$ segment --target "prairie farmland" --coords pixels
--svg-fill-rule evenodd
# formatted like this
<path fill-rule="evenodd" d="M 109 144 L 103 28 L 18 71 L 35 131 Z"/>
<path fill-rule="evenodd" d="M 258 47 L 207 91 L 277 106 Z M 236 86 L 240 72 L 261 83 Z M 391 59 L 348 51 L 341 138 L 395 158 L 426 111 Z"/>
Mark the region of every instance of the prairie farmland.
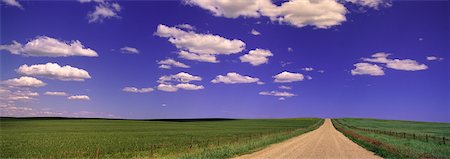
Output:
<path fill-rule="evenodd" d="M 121 120 L 87 119 L 31 118 L 20 119 L 14 118 L 1 118 L 0 135 L 1 139 L 0 150 L 0 158 L 193 158 L 228 158 L 259 149 L 273 143 L 278 142 L 314 129 L 321 125 L 323 120 L 316 118 L 278 119 L 224 119 L 170 120 L 149 121 L 141 120 Z"/>

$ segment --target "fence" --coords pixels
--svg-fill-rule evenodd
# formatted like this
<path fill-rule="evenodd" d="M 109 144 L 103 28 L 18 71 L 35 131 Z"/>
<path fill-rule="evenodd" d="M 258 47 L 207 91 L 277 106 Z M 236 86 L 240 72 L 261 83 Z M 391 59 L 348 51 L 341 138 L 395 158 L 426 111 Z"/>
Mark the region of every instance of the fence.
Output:
<path fill-rule="evenodd" d="M 353 129 L 368 132 L 380 134 L 396 137 L 405 139 L 409 139 L 427 142 L 431 142 L 441 144 L 448 144 L 448 140 L 450 140 L 444 136 L 440 137 L 426 134 L 421 134 L 402 132 L 390 131 L 373 129 L 361 128 L 349 125 L 342 123 L 338 120 L 333 120 L 338 124 L 347 127 L 351 129 Z"/>

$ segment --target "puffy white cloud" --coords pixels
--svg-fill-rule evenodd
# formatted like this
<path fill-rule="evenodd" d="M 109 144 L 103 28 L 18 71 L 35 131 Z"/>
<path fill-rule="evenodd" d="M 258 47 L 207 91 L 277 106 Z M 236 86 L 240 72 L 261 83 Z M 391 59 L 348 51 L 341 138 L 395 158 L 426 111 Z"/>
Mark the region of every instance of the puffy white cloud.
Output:
<path fill-rule="evenodd" d="M 248 62 L 254 66 L 260 65 L 266 63 L 268 63 L 268 58 L 266 57 L 272 56 L 274 56 L 273 55 L 270 50 L 258 49 L 253 50 L 249 51 L 249 53 L 242 56 L 240 56 L 241 63 L 242 62 Z"/>
<path fill-rule="evenodd" d="M 299 81 L 303 81 L 305 77 L 304 76 L 303 74 L 299 73 L 293 73 L 285 71 L 283 72 L 278 74 L 272 77 L 275 78 L 274 82 L 281 83 L 287 83 Z"/>
<path fill-rule="evenodd" d="M 160 83 L 157 87 L 158 90 L 168 92 L 175 92 L 179 90 L 179 89 L 188 90 L 199 90 L 204 89 L 204 86 L 200 85 L 196 85 L 188 83 L 180 83 L 176 85 Z"/>
<path fill-rule="evenodd" d="M 168 38 L 168 41 L 180 49 L 179 56 L 184 59 L 193 60 L 204 62 L 210 62 L 217 63 L 215 56 L 223 54 L 224 55 L 235 54 L 241 52 L 245 48 L 245 44 L 243 41 L 236 39 L 230 40 L 217 35 L 209 34 L 199 34 L 192 31 L 185 31 L 179 28 L 175 27 L 169 27 L 160 23 L 157 28 L 155 35 Z"/>
<path fill-rule="evenodd" d="M 48 91 L 44 93 L 45 95 L 56 96 L 67 96 L 69 95 L 65 92 L 54 92 Z"/>
<path fill-rule="evenodd" d="M 353 65 L 357 68 L 351 70 L 351 74 L 354 75 L 367 75 L 376 76 L 380 76 L 384 75 L 384 71 L 383 71 L 382 67 L 379 66 L 375 64 L 365 63 L 358 63 Z"/>
<path fill-rule="evenodd" d="M 62 67 L 59 65 L 55 63 L 48 63 L 46 64 L 40 64 L 28 66 L 26 64 L 21 66 L 15 71 L 19 73 L 20 74 L 30 76 L 35 76 L 47 78 L 52 79 L 56 79 L 64 81 L 83 81 L 86 79 L 90 79 L 91 77 L 87 71 L 67 65 Z"/>
<path fill-rule="evenodd" d="M 254 29 L 252 29 L 251 32 L 251 34 L 256 36 L 262 34 Z"/>
<path fill-rule="evenodd" d="M 282 85 L 282 86 L 277 87 L 280 89 L 287 89 L 288 90 L 293 89 L 291 87 Z"/>
<path fill-rule="evenodd" d="M 278 97 L 292 97 L 297 95 L 288 92 L 282 91 L 284 92 L 274 91 L 262 91 L 264 92 L 259 92 L 259 95 L 275 96 Z M 284 99 L 279 99 L 281 100 L 285 99 L 283 98 Z"/>
<path fill-rule="evenodd" d="M 202 79 L 201 77 L 192 75 L 188 73 L 184 72 L 180 72 L 180 73 L 173 75 L 169 75 L 161 76 L 157 82 L 160 83 L 168 84 L 171 81 L 181 82 L 186 83 L 192 81 L 201 81 Z"/>
<path fill-rule="evenodd" d="M 297 27 L 303 27 L 309 25 L 319 28 L 328 28 L 340 24 L 346 20 L 345 14 L 347 13 L 347 9 L 335 0 L 291 0 L 283 3 L 279 6 L 271 2 L 271 0 L 253 0 L 249 1 L 233 0 L 222 1 L 210 0 L 184 0 L 191 5 L 195 5 L 212 12 L 214 16 L 221 16 L 229 18 L 236 18 L 241 16 L 246 17 L 251 17 L 256 18 L 262 16 L 268 17 L 273 21 L 281 23 L 285 23 Z"/>
<path fill-rule="evenodd" d="M 199 86 L 193 84 L 187 83 L 179 83 L 181 84 L 177 84 L 175 87 L 180 89 L 189 90 L 197 90 L 204 89 L 204 86 L 201 85 Z"/>
<path fill-rule="evenodd" d="M 22 5 L 16 0 L 2 0 L 4 3 L 8 5 L 17 7 L 23 9 Z"/>
<path fill-rule="evenodd" d="M 185 51 L 181 50 L 178 54 L 180 58 L 196 61 L 203 62 L 217 63 L 219 62 L 216 58 L 216 56 L 207 54 L 200 54 L 192 53 Z"/>
<path fill-rule="evenodd" d="M 191 67 L 185 64 L 174 60 L 170 58 L 169 58 L 165 60 L 163 60 L 158 62 L 158 64 L 160 64 L 159 68 L 167 69 L 171 69 L 173 67 L 188 68 L 189 68 Z"/>
<path fill-rule="evenodd" d="M 56 57 L 79 56 L 95 57 L 99 55 L 93 50 L 89 48 L 85 48 L 79 40 L 74 40 L 70 42 L 66 42 L 55 39 L 50 37 L 44 36 L 39 36 L 34 39 L 26 43 L 24 46 L 20 43 L 13 41 L 13 44 L 7 45 L 0 45 L 0 50 L 6 50 L 13 54 L 27 56 L 37 56 Z"/>
<path fill-rule="evenodd" d="M 31 77 L 23 76 L 19 78 L 17 78 L 9 79 L 1 82 L 1 84 L 6 86 L 9 87 L 41 87 L 46 85 L 47 84 L 38 79 Z"/>
<path fill-rule="evenodd" d="M 428 56 L 425 58 L 429 61 L 440 61 L 445 59 L 441 57 L 432 56 Z"/>
<path fill-rule="evenodd" d="M 152 88 L 143 88 L 129 87 L 125 87 L 121 90 L 125 92 L 138 93 L 146 93 L 154 91 L 154 89 Z"/>
<path fill-rule="evenodd" d="M 420 64 L 416 61 L 410 59 L 398 60 L 400 59 L 395 59 L 393 60 L 392 60 L 386 64 L 387 67 L 392 69 L 408 71 L 413 71 L 424 70 L 428 68 L 425 64 Z"/>
<path fill-rule="evenodd" d="M 376 53 L 372 55 L 372 58 L 361 58 L 365 61 L 370 62 L 381 63 L 386 64 L 386 67 L 393 69 L 399 70 L 412 71 L 424 70 L 428 68 L 429 67 L 424 64 L 419 64 L 417 61 L 409 59 L 388 59 L 388 56 L 390 56 L 390 54 L 382 52 L 378 53 Z"/>
<path fill-rule="evenodd" d="M 132 54 L 139 54 L 140 53 L 138 49 L 132 47 L 126 46 L 124 48 L 123 46 L 120 50 L 123 52 L 121 53 Z"/>
<path fill-rule="evenodd" d="M 378 9 L 379 6 L 389 6 L 391 5 L 390 0 L 347 0 L 345 1 L 353 3 L 363 6 L 370 7 L 376 9 Z"/>
<path fill-rule="evenodd" d="M 315 69 L 311 67 L 304 67 L 306 68 L 302 68 L 301 70 L 308 71 L 313 71 Z"/>
<path fill-rule="evenodd" d="M 89 23 L 102 22 L 103 22 L 104 19 L 119 18 L 121 17 L 117 14 L 121 11 L 122 7 L 117 3 L 111 3 L 103 1 L 102 1 L 98 3 L 93 12 L 88 13 Z"/>
<path fill-rule="evenodd" d="M 90 100 L 90 97 L 86 95 L 75 95 L 67 97 L 67 99 L 72 100 Z"/>
<path fill-rule="evenodd" d="M 249 76 L 244 76 L 234 72 L 229 72 L 231 73 L 227 73 L 227 75 L 221 75 L 215 76 L 217 77 L 210 82 L 215 83 L 222 83 L 229 84 L 246 83 L 256 83 L 260 82 L 258 78 L 254 78 Z"/>

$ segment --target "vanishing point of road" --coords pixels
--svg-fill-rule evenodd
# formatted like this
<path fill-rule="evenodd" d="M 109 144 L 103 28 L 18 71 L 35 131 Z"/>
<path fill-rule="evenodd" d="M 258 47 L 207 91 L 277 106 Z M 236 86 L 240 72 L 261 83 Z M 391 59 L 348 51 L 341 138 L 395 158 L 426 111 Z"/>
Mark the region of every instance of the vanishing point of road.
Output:
<path fill-rule="evenodd" d="M 325 119 L 324 124 L 315 130 L 290 139 L 280 143 L 271 145 L 268 147 L 259 151 L 249 154 L 237 157 L 236 159 L 273 159 L 278 158 L 282 159 L 299 158 L 318 158 L 322 159 L 326 158 L 341 159 L 380 159 L 381 157 L 374 155 L 374 153 L 366 150 L 353 142 L 338 131 L 333 126 L 330 119 Z"/>

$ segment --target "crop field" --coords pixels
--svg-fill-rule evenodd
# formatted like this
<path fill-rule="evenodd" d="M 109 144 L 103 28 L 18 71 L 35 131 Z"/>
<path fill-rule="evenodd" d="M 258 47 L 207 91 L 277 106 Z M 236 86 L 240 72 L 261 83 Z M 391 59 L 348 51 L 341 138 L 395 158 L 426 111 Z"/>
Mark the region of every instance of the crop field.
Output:
<path fill-rule="evenodd" d="M 338 130 L 354 141 L 367 149 L 372 151 L 383 157 L 390 158 L 448 158 L 450 155 L 450 145 L 449 141 L 450 137 L 450 123 L 444 123 L 419 122 L 407 121 L 384 120 L 370 119 L 365 119 L 345 118 L 343 119 L 334 119 L 333 123 Z"/>
<path fill-rule="evenodd" d="M 270 144 L 278 142 L 314 129 L 321 125 L 323 119 L 313 118 L 275 119 L 241 119 L 237 120 L 223 119 L 181 120 L 117 120 L 95 119 L 72 119 L 38 118 L 19 119 L 11 118 L 0 118 L 0 158 L 135 158 L 225 158 L 260 149 Z"/>

